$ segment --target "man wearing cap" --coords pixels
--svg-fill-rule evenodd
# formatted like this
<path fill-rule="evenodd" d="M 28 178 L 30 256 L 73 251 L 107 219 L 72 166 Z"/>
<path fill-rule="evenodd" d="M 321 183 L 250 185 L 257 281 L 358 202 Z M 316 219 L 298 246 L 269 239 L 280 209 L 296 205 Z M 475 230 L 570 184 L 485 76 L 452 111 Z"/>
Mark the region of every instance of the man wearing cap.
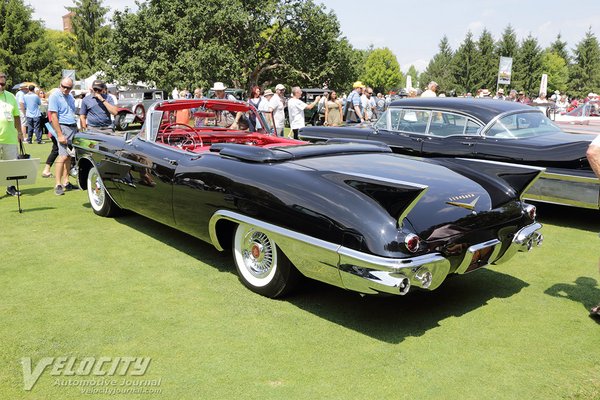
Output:
<path fill-rule="evenodd" d="M 71 93 L 73 86 L 73 81 L 69 78 L 63 78 L 60 83 L 59 89 L 50 96 L 48 104 L 49 118 L 56 135 L 58 150 L 58 156 L 55 162 L 56 167 L 55 174 L 56 183 L 55 190 L 55 195 L 63 195 L 66 190 L 70 190 L 76 188 L 68 180 L 68 173 L 70 169 L 70 157 L 68 149 L 74 136 L 77 131 L 77 122 L 75 112 L 75 100 Z"/>
<path fill-rule="evenodd" d="M 21 124 L 19 107 L 15 96 L 8 91 L 5 91 L 6 81 L 6 76 L 4 72 L 0 72 L 0 160 L 14 160 L 18 158 L 18 152 L 17 147 L 19 139 Z M 19 194 L 14 186 L 8 186 L 6 192 L 8 195 L 15 196 Z"/>
<path fill-rule="evenodd" d="M 424 91 L 421 95 L 421 97 L 437 97 L 436 91 L 438 90 L 439 86 L 435 81 L 431 81 L 428 85 L 427 90 Z"/>
<path fill-rule="evenodd" d="M 80 109 L 80 122 L 81 130 L 84 131 L 90 128 L 111 134 L 114 130 L 111 115 L 115 117 L 118 113 L 118 109 L 111 98 L 107 93 L 107 87 L 104 81 L 96 80 L 92 84 L 92 90 L 82 101 Z"/>
<path fill-rule="evenodd" d="M 285 86 L 281 84 L 277 84 L 275 88 L 276 92 L 269 101 L 269 110 L 273 113 L 274 123 L 278 136 L 283 136 L 285 127 L 285 114 L 284 110 L 286 102 L 284 95 L 285 91 Z M 266 97 L 266 91 L 265 94 Z"/>
<path fill-rule="evenodd" d="M 511 89 L 513 90 L 510 90 L 509 95 L 504 99 L 507 101 L 516 102 L 517 100 L 517 92 L 515 89 Z"/>
<path fill-rule="evenodd" d="M 217 124 L 220 126 L 233 129 L 238 129 L 238 123 L 240 119 L 243 115 L 241 112 L 237 112 L 235 115 L 229 111 L 217 111 Z M 211 90 L 213 90 L 215 94 L 215 99 L 223 99 L 235 101 L 238 100 L 231 94 L 225 94 L 226 86 L 221 82 L 215 82 Z"/>
<path fill-rule="evenodd" d="M 353 85 L 353 90 L 348 96 L 346 100 L 344 111 L 344 120 L 348 122 L 364 122 L 364 117 L 361 98 L 363 90 L 365 86 L 361 81 L 356 81 Z"/>

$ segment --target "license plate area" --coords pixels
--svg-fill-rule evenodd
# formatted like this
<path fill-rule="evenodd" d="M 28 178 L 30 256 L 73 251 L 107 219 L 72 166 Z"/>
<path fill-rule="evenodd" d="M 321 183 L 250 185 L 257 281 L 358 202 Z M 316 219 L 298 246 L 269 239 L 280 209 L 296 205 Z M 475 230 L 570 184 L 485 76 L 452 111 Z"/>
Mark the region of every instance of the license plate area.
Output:
<path fill-rule="evenodd" d="M 495 261 L 497 258 L 501 248 L 501 242 L 496 239 L 470 246 L 467 251 L 462 262 L 455 272 L 461 274 L 474 271 Z"/>

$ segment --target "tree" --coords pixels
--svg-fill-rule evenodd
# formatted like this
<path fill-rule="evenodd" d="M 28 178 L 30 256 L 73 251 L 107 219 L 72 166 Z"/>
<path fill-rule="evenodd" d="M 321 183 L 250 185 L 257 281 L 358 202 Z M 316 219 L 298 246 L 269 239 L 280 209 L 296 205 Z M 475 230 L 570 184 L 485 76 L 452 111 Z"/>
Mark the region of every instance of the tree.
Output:
<path fill-rule="evenodd" d="M 0 4 L 0 69 L 7 74 L 7 81 L 14 84 L 23 81 L 32 79 L 22 67 L 23 62 L 38 57 L 35 53 L 31 53 L 31 44 L 41 38 L 43 30 L 40 21 L 32 21 L 32 7 L 24 5 L 23 0 L 2 0 Z"/>
<path fill-rule="evenodd" d="M 155 0 L 139 4 L 138 12 L 125 11 L 115 13 L 113 36 L 107 49 L 113 68 L 109 70 L 109 76 L 124 81 L 152 81 L 163 88 L 205 86 L 215 81 L 222 81 L 231 86 L 246 87 L 256 84 L 268 85 L 277 82 L 303 86 L 320 86 L 327 81 L 332 88 L 348 85 L 355 73 L 356 55 L 346 39 L 341 36 L 339 22 L 332 12 L 326 13 L 323 6 L 317 5 L 311 0 L 234 0 L 226 2 L 218 0 L 204 0 L 201 8 L 194 0 Z"/>
<path fill-rule="evenodd" d="M 74 7 L 67 7 L 67 10 L 74 13 L 72 20 L 73 31 L 75 36 L 76 63 L 76 68 L 80 76 L 86 76 L 97 71 L 104 66 L 99 49 L 103 48 L 107 43 L 110 30 L 109 27 L 104 25 L 106 14 L 110 8 L 102 6 L 102 0 L 73 0 Z"/>
<path fill-rule="evenodd" d="M 580 97 L 585 97 L 588 92 L 596 92 L 600 91 L 600 47 L 597 38 L 592 32 L 590 27 L 585 36 L 577 45 L 574 51 L 574 63 L 571 68 L 570 73 L 570 78 L 569 90 L 572 95 Z"/>
<path fill-rule="evenodd" d="M 558 89 L 562 94 L 567 90 L 568 76 L 568 68 L 564 58 L 557 53 L 552 51 L 547 50 L 543 52 L 541 60 L 542 67 L 542 71 L 548 75 L 548 88 L 549 94 Z"/>
<path fill-rule="evenodd" d="M 490 32 L 484 28 L 477 43 L 477 56 L 473 62 L 472 75 L 473 82 L 477 88 L 495 89 L 497 83 L 498 61 L 494 40 Z"/>
<path fill-rule="evenodd" d="M 550 45 L 548 49 L 549 50 L 557 54 L 564 59 L 567 65 L 570 61 L 570 57 L 568 53 L 567 44 L 567 43 L 561 40 L 561 35 L 560 32 L 557 36 L 556 40 L 552 43 Z"/>
<path fill-rule="evenodd" d="M 514 57 L 518 51 L 519 47 L 515 31 L 510 24 L 504 30 L 500 40 L 496 43 L 496 52 L 499 57 Z"/>
<path fill-rule="evenodd" d="M 24 76 L 37 83 L 44 88 L 56 87 L 61 78 L 63 69 L 74 69 L 72 61 L 75 57 L 74 42 L 74 38 L 72 34 L 66 32 L 46 29 L 45 34 L 39 39 L 27 45 L 27 53 L 32 56 L 24 58 L 21 66 Z"/>
<path fill-rule="evenodd" d="M 478 55 L 476 45 L 473 39 L 472 31 L 468 31 L 463 42 L 452 58 L 451 69 L 457 92 L 473 92 L 477 89 L 473 74 L 473 66 Z"/>
<path fill-rule="evenodd" d="M 437 54 L 431 59 L 426 69 L 419 78 L 419 86 L 424 89 L 430 81 L 434 81 L 438 83 L 440 91 L 447 91 L 453 89 L 455 80 L 450 67 L 452 62 L 453 54 L 452 50 L 449 44 L 447 36 L 444 35 L 438 46 L 439 49 Z M 417 79 L 413 76 L 413 84 L 416 88 L 417 83 Z"/>
<path fill-rule="evenodd" d="M 382 92 L 386 92 L 404 85 L 405 80 L 396 57 L 389 48 L 374 49 L 367 59 L 365 65 L 365 69 L 363 81 L 366 85 L 373 87 L 375 91 Z"/>
<path fill-rule="evenodd" d="M 536 39 L 530 34 L 523 41 L 513 63 L 513 67 L 512 86 L 524 91 L 530 95 L 538 95 L 542 72 L 542 52 Z"/>

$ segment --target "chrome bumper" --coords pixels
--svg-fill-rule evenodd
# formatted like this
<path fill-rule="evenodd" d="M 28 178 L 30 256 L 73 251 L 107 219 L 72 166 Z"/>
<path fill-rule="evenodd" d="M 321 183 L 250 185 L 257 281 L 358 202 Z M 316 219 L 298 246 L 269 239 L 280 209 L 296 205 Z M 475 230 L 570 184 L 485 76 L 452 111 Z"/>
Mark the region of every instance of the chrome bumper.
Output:
<path fill-rule="evenodd" d="M 503 243 L 496 239 L 471 246 L 465 253 L 462 261 L 456 269 L 452 271 L 450 261 L 440 253 L 436 253 L 406 258 L 387 258 L 364 253 L 283 228 L 230 211 L 222 210 L 214 214 L 209 223 L 209 233 L 214 246 L 219 250 L 223 250 L 217 235 L 219 220 L 225 220 L 249 224 L 270 234 L 277 244 L 299 271 L 307 277 L 360 293 L 371 294 L 385 293 L 399 295 L 407 294 L 411 286 L 432 290 L 440 286 L 450 272 L 457 273 L 465 273 L 491 263 L 498 263 L 506 261 L 519 251 L 529 251 L 534 244 L 540 245 L 544 237 L 537 231 L 542 225 L 537 223 L 524 227 L 515 234 L 509 248 L 498 258 Z"/>

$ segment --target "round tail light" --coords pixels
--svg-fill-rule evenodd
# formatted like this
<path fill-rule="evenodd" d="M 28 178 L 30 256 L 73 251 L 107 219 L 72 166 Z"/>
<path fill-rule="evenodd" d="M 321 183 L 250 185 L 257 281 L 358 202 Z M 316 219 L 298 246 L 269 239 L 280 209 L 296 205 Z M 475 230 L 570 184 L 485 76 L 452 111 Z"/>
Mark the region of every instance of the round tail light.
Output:
<path fill-rule="evenodd" d="M 524 209 L 524 210 L 531 220 L 535 220 L 537 216 L 537 211 L 536 206 L 527 204 Z"/>
<path fill-rule="evenodd" d="M 405 245 L 408 251 L 412 253 L 413 253 L 417 252 L 420 246 L 421 240 L 417 235 L 413 234 L 408 234 L 405 238 Z"/>

